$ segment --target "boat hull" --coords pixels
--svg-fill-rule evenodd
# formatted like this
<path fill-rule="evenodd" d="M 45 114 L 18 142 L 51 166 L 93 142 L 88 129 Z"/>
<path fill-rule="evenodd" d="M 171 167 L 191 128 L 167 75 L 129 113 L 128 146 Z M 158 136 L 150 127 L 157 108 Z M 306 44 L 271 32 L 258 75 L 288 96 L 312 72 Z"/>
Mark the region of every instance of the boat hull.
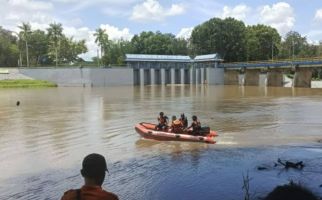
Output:
<path fill-rule="evenodd" d="M 198 142 L 214 144 L 217 142 L 213 138 L 218 135 L 217 134 L 216 132 L 211 130 L 210 133 L 204 136 L 196 136 L 189 134 L 186 132 L 178 134 L 179 133 L 172 133 L 167 131 L 167 130 L 163 131 L 159 131 L 155 130 L 156 124 L 145 123 L 143 122 L 136 125 L 135 124 L 135 129 L 138 134 L 145 138 L 150 139 L 165 141 L 181 141 Z"/>

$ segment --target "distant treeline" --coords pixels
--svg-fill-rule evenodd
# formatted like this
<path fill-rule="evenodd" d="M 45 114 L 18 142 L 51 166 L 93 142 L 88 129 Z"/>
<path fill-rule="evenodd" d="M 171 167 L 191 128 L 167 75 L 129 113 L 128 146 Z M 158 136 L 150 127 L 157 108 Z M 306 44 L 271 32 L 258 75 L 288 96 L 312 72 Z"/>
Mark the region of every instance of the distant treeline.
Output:
<path fill-rule="evenodd" d="M 107 33 L 102 29 L 97 29 L 94 35 L 99 48 L 99 56 L 93 58 L 93 63 L 106 66 L 111 64 L 124 65 L 125 53 L 147 54 L 186 55 L 194 56 L 202 54 L 217 53 L 227 62 L 252 61 L 276 59 L 291 59 L 301 57 L 317 57 L 322 55 L 322 41 L 318 44 L 309 44 L 307 38 L 294 31 L 289 32 L 283 39 L 276 29 L 265 25 L 260 24 L 252 26 L 247 26 L 241 21 L 231 18 L 222 19 L 218 18 L 213 18 L 195 27 L 189 39 L 176 38 L 174 34 L 157 32 L 142 32 L 134 36 L 130 41 L 122 40 L 110 40 Z M 21 31 L 16 34 L 0 27 L 0 66 L 29 66 L 37 66 L 69 64 L 84 62 L 79 55 L 88 51 L 84 40 L 76 41 L 72 38 L 68 38 L 62 33 L 63 29 L 61 24 L 52 23 L 46 31 L 36 30 L 32 32 L 29 23 L 24 23 L 19 27 Z"/>
<path fill-rule="evenodd" d="M 63 28 L 61 24 L 52 23 L 46 31 L 38 30 L 32 31 L 29 23 L 23 23 L 19 27 L 20 31 L 18 33 L 6 30 L 0 27 L 0 66 L 30 66 L 57 65 L 59 64 L 76 62 L 81 60 L 78 56 L 79 54 L 87 52 L 87 48 L 85 44 L 85 40 L 75 41 L 72 37 L 68 38 L 63 33 Z"/>

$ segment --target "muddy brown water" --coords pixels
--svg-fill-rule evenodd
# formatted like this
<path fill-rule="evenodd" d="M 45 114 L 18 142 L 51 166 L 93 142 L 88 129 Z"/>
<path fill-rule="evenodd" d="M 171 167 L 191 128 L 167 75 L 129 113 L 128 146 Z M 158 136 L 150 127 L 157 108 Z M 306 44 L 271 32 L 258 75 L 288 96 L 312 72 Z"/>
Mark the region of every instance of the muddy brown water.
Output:
<path fill-rule="evenodd" d="M 322 138 L 322 89 L 267 88 L 258 87 L 218 86 L 147 86 L 143 87 L 73 88 L 29 89 L 0 89 L 0 199 L 59 199 L 65 190 L 81 187 L 82 179 L 79 173 L 82 159 L 87 153 L 97 152 L 106 156 L 110 173 L 106 178 L 103 188 L 115 192 L 122 199 L 153 199 L 160 200 L 183 199 L 243 199 L 244 193 L 242 189 L 243 177 L 248 173 L 250 180 L 250 194 L 255 198 L 263 196 L 277 185 L 286 183 L 290 180 L 299 181 L 322 197 L 322 170 L 322 146 L 320 142 Z M 191 115 L 198 115 L 203 125 L 207 125 L 219 132 L 216 145 L 185 142 L 161 142 L 141 139 L 134 131 L 134 125 L 140 121 L 155 122 L 159 111 L 163 111 L 170 117 L 185 112 L 191 122 Z M 306 165 L 303 171 L 291 170 L 287 171 L 273 165 L 278 158 L 296 161 L 302 160 Z M 256 166 L 265 166 L 268 170 L 258 171 Z M 16 106 L 16 101 L 20 101 L 20 106 Z"/>

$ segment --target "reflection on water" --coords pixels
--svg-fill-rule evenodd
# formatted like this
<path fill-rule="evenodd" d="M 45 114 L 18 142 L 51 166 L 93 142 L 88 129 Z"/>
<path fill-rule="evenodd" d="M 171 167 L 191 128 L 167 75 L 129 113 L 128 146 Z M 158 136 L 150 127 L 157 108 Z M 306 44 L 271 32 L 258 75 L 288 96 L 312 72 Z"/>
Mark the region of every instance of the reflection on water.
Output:
<path fill-rule="evenodd" d="M 321 166 L 319 147 L 314 142 L 322 137 L 322 124 L 320 117 L 322 110 L 322 89 L 306 89 L 223 86 L 157 86 L 135 87 L 30 89 L 0 89 L 0 169 L 2 173 L 0 180 L 0 199 L 58 199 L 62 192 L 70 188 L 80 187 L 82 179 L 78 174 L 82 158 L 88 153 L 97 152 L 107 155 L 111 173 L 105 186 L 117 193 L 124 199 L 212 199 L 218 197 L 222 199 L 241 199 L 241 175 L 249 170 L 255 178 L 256 192 L 266 192 L 278 183 L 283 183 L 290 178 L 305 180 L 316 176 L 321 169 L 312 167 L 309 171 L 300 174 L 293 172 L 278 176 L 276 169 L 263 173 L 257 173 L 254 166 L 265 163 L 270 164 L 281 156 L 305 159 L 312 165 L 315 161 Z M 143 121 L 156 121 L 157 114 L 162 110 L 169 116 L 178 115 L 183 112 L 190 117 L 195 114 L 199 116 L 203 125 L 207 125 L 219 132 L 216 145 L 182 142 L 162 142 L 140 139 L 133 128 L 136 123 Z M 18 100 L 22 103 L 18 108 L 15 104 Z M 262 181 L 271 176 L 268 181 Z M 235 192 L 230 192 L 233 186 Z"/>

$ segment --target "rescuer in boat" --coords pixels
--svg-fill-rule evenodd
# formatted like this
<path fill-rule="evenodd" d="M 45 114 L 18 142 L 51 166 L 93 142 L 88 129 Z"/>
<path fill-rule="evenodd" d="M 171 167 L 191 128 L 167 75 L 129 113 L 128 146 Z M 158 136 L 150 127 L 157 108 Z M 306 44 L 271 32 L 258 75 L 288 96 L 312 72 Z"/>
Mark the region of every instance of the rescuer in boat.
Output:
<path fill-rule="evenodd" d="M 165 113 L 161 112 L 159 114 L 158 121 L 159 123 L 156 127 L 157 130 L 163 130 L 167 128 L 168 126 L 168 117 L 163 114 Z"/>
<path fill-rule="evenodd" d="M 188 126 L 188 122 L 187 117 L 183 114 L 185 113 L 182 113 L 180 119 L 179 119 L 182 124 L 183 128 L 187 128 Z"/>
<path fill-rule="evenodd" d="M 180 120 L 175 117 L 177 116 L 173 116 L 172 119 L 171 128 L 171 132 L 176 133 L 182 133 L 183 131 L 183 126 Z"/>
<path fill-rule="evenodd" d="M 199 120 L 198 121 L 197 116 L 193 115 L 195 116 L 192 116 L 192 120 L 193 120 L 190 126 L 187 128 L 185 129 L 187 130 L 191 128 L 192 128 L 192 134 L 194 135 L 198 135 L 200 132 L 201 128 L 201 124 Z"/>

